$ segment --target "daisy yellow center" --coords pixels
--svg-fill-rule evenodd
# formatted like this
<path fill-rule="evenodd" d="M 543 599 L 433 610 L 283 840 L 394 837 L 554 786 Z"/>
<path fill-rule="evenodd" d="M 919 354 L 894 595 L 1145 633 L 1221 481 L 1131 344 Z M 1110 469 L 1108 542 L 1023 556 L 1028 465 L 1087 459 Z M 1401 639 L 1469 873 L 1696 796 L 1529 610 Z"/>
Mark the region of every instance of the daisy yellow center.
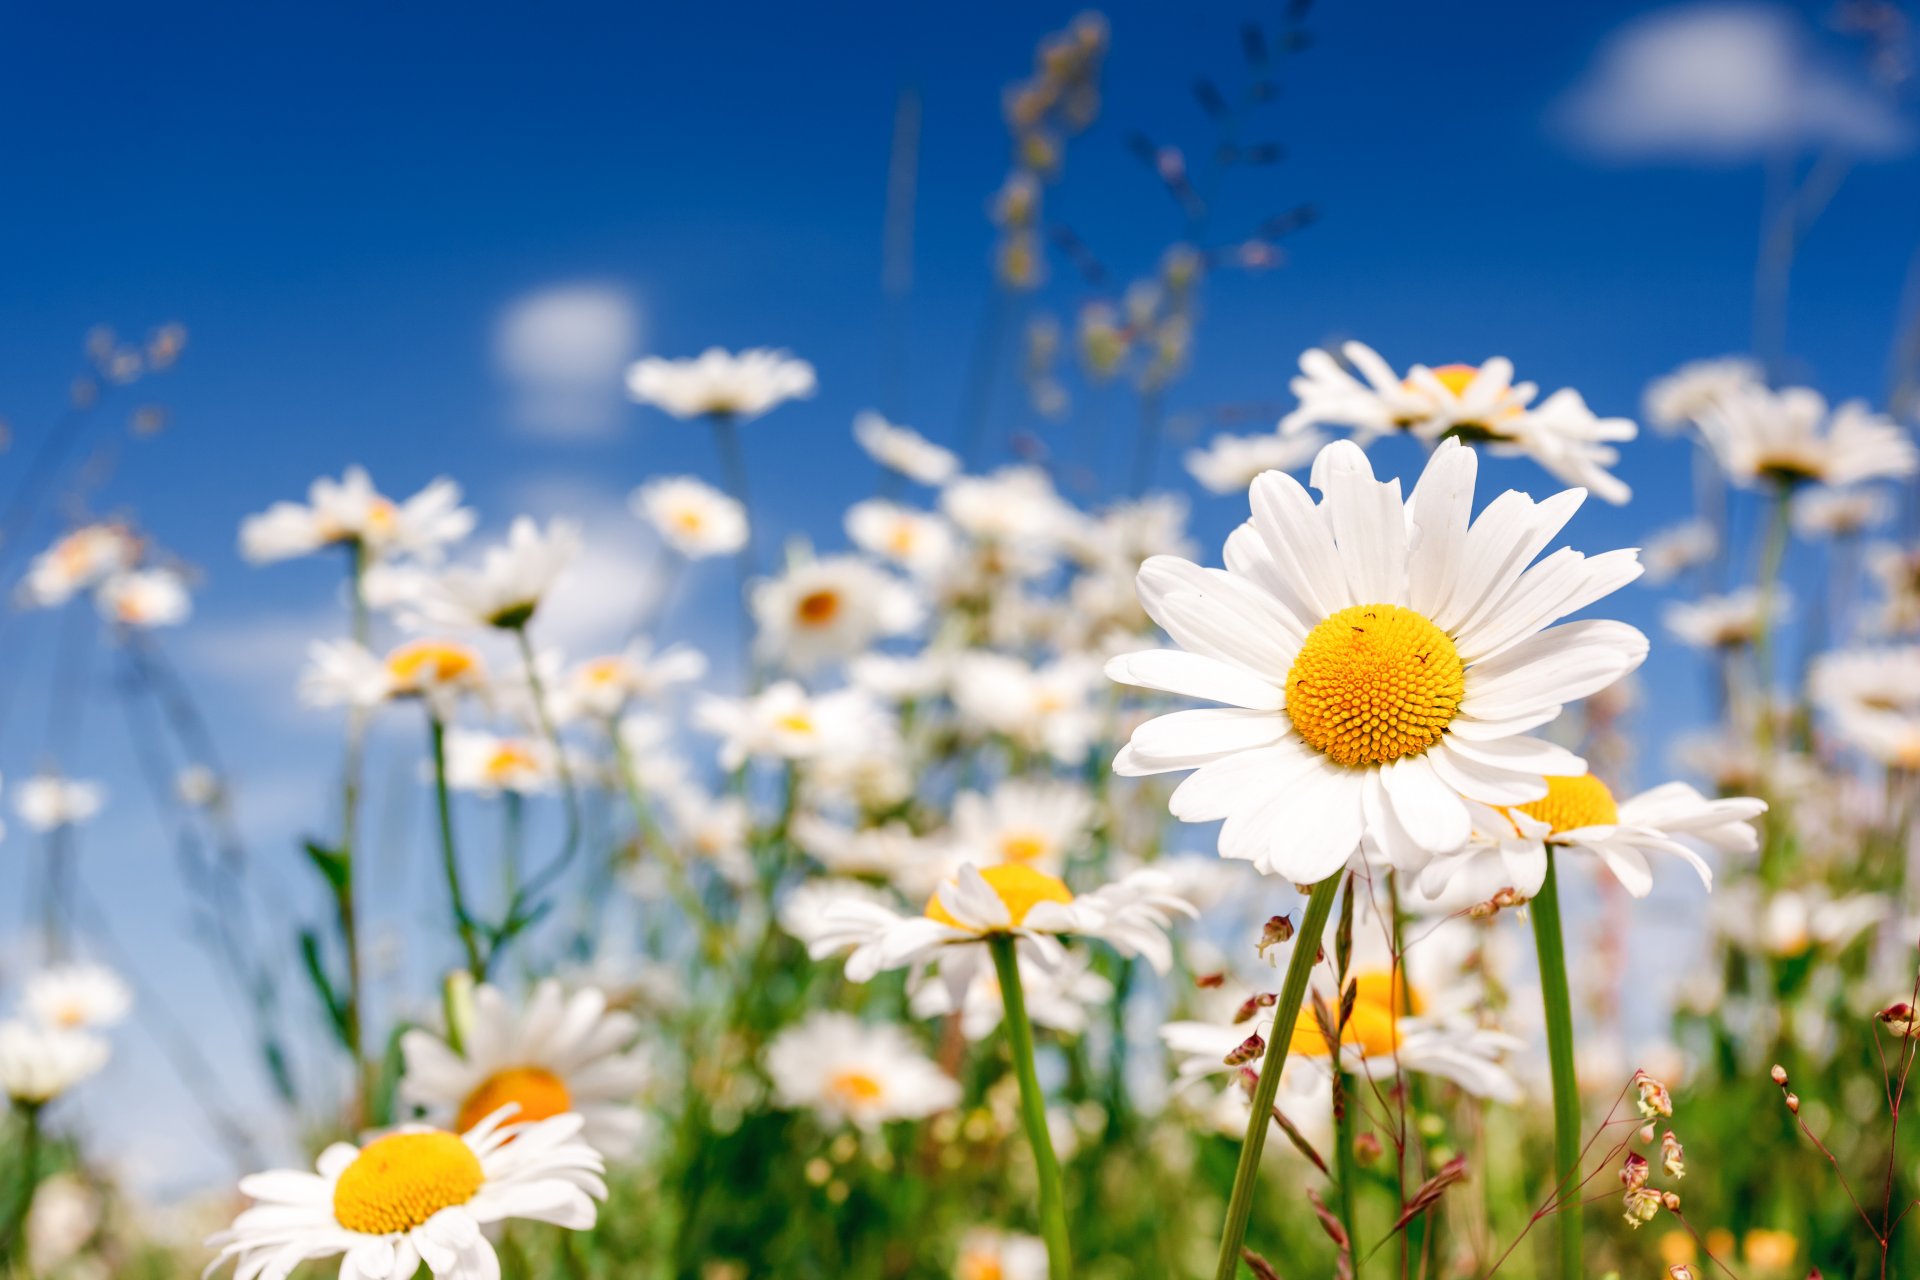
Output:
<path fill-rule="evenodd" d="M 1434 377 L 1452 394 L 1457 397 L 1464 395 L 1480 372 L 1478 368 L 1467 364 L 1456 363 L 1438 367 L 1432 370 Z"/>
<path fill-rule="evenodd" d="M 87 1021 L 86 1009 L 77 1002 L 69 1002 L 59 1006 L 54 1012 L 53 1021 L 59 1026 L 67 1028 L 77 1028 L 85 1025 Z"/>
<path fill-rule="evenodd" d="M 1425 752 L 1438 743 L 1465 699 L 1464 666 L 1451 639 L 1434 623 L 1412 610 L 1389 604 L 1356 605 L 1331 615 L 1309 632 L 1288 674 L 1285 709 L 1300 737 L 1342 766 L 1378 765 Z"/>
<path fill-rule="evenodd" d="M 795 712 L 778 717 L 776 723 L 781 729 L 794 734 L 809 735 L 815 732 L 815 727 L 810 717 L 803 713 Z"/>
<path fill-rule="evenodd" d="M 1071 903 L 1073 894 L 1062 881 L 1019 862 L 1007 862 L 983 869 L 979 874 L 1006 907 L 1013 926 L 1019 926 L 1034 907 L 1042 902 Z M 966 928 L 946 910 L 937 893 L 927 905 L 926 917 L 956 928 Z"/>
<path fill-rule="evenodd" d="M 1341 1033 L 1342 1044 L 1358 1046 L 1367 1057 L 1391 1057 L 1398 1047 L 1400 1018 L 1403 1012 L 1418 1013 L 1424 1005 L 1418 993 L 1407 988 L 1388 971 L 1370 971 L 1355 976 L 1356 992 L 1354 1006 Z M 1328 1045 L 1317 1018 L 1303 1014 L 1295 1026 L 1290 1042 L 1290 1052 L 1319 1057 L 1331 1056 Z"/>
<path fill-rule="evenodd" d="M 531 772 L 537 770 L 537 762 L 526 748 L 517 743 L 503 742 L 496 747 L 486 764 L 487 777 L 497 779 L 510 776 L 520 772 Z"/>
<path fill-rule="evenodd" d="M 616 656 L 590 660 L 583 669 L 583 676 L 586 682 L 598 688 L 617 684 L 625 678 L 626 664 L 624 659 Z"/>
<path fill-rule="evenodd" d="M 699 532 L 704 528 L 705 520 L 703 513 L 695 508 L 687 507 L 679 510 L 671 517 L 672 523 L 682 531 L 690 534 Z"/>
<path fill-rule="evenodd" d="M 999 1258 L 989 1253 L 983 1251 L 969 1254 L 961 1259 L 956 1273 L 959 1280 L 1005 1280 L 1005 1270 Z"/>
<path fill-rule="evenodd" d="M 391 532 L 397 524 L 397 508 L 391 500 L 381 497 L 374 500 L 369 506 L 366 518 L 366 525 L 369 533 L 384 535 Z"/>
<path fill-rule="evenodd" d="M 519 1109 L 511 1117 L 512 1123 L 532 1123 L 567 1113 L 572 1107 L 572 1098 L 564 1082 L 552 1072 L 540 1067 L 515 1067 L 498 1072 L 484 1080 L 462 1103 L 456 1122 L 458 1130 L 464 1133 L 503 1107 L 516 1103 Z"/>
<path fill-rule="evenodd" d="M 911 523 L 903 521 L 895 524 L 888 538 L 889 549 L 897 556 L 910 555 L 917 545 L 917 531 Z"/>
<path fill-rule="evenodd" d="M 1618 806 L 1609 788 L 1591 773 L 1575 777 L 1546 777 L 1548 794 L 1542 799 L 1514 807 L 1517 811 L 1549 825 L 1554 834 L 1586 827 L 1617 824 L 1619 820 Z"/>
<path fill-rule="evenodd" d="M 333 1192 L 333 1216 L 346 1230 L 371 1235 L 387 1235 L 420 1227 L 439 1211 L 468 1203 L 484 1184 L 484 1173 L 478 1157 L 456 1134 L 440 1132 L 390 1134 L 370 1142 L 340 1175 Z"/>
<path fill-rule="evenodd" d="M 465 646 L 439 640 L 420 640 L 406 643 L 393 650 L 386 659 L 387 671 L 399 685 L 409 689 L 455 681 L 476 672 L 479 664 L 478 656 Z"/>
<path fill-rule="evenodd" d="M 1003 838 L 1000 850 L 1004 860 L 1011 862 L 1031 862 L 1043 856 L 1048 851 L 1048 842 L 1036 833 L 1009 833 Z"/>
<path fill-rule="evenodd" d="M 884 1087 L 873 1075 L 857 1070 L 848 1070 L 836 1074 L 828 1081 L 826 1090 L 831 1096 L 850 1104 L 869 1104 L 878 1100 L 884 1093 Z"/>
<path fill-rule="evenodd" d="M 823 626 L 833 621 L 841 611 L 841 600 L 838 592 L 828 589 L 822 589 L 807 593 L 798 600 L 795 607 L 795 615 L 804 626 Z"/>

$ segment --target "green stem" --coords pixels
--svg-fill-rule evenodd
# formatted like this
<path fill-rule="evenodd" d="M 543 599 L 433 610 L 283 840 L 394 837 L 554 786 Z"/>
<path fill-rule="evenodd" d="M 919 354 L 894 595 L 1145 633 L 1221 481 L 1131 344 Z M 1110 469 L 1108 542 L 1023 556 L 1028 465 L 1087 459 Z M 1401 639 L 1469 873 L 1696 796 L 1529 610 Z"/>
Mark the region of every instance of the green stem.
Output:
<path fill-rule="evenodd" d="M 1351 1073 L 1341 1070 L 1335 1072 L 1333 1087 L 1335 1091 L 1335 1163 L 1340 1221 L 1347 1234 L 1351 1274 L 1356 1280 L 1360 1275 L 1364 1258 L 1360 1246 L 1356 1203 L 1359 1174 L 1355 1145 L 1357 1136 L 1355 1082 Z"/>
<path fill-rule="evenodd" d="M 1785 481 L 1775 485 L 1770 506 L 1769 521 L 1759 569 L 1758 617 L 1754 648 L 1759 713 L 1755 729 L 1758 743 L 1763 753 L 1770 753 L 1774 736 L 1773 659 L 1774 604 L 1789 538 L 1791 490 Z"/>
<path fill-rule="evenodd" d="M 356 1082 L 355 1127 L 360 1127 L 368 1117 L 378 1068 L 364 1053 L 365 1000 L 355 881 L 355 862 L 368 715 L 358 707 L 349 710 L 342 775 L 341 829 L 338 848 L 342 873 L 334 887 L 335 914 L 345 959 L 347 990 L 343 1003 L 344 1039 L 353 1063 Z M 367 556 L 365 546 L 357 540 L 349 544 L 349 587 L 353 639 L 363 650 L 369 646 L 371 626 L 364 585 Z"/>
<path fill-rule="evenodd" d="M 1579 1184 L 1582 1147 L 1582 1116 L 1575 1065 L 1573 1022 L 1555 864 L 1552 849 L 1548 848 L 1546 877 L 1530 905 L 1540 977 L 1552 1081 L 1555 1127 L 1554 1157 L 1555 1200 L 1574 1192 Z M 1556 1217 L 1559 1234 L 1561 1280 L 1581 1280 L 1582 1257 L 1580 1205 L 1576 1196 L 1572 1203 L 1562 1205 Z"/>
<path fill-rule="evenodd" d="M 1215 1280 L 1235 1280 L 1240 1266 L 1240 1254 L 1251 1212 L 1253 1195 L 1281 1075 L 1288 1056 L 1292 1036 L 1338 887 L 1340 877 L 1334 874 L 1313 887 L 1303 922 L 1296 937 L 1269 1036 L 1269 1044 L 1254 1091 L 1247 1133 L 1243 1141 L 1216 1263 Z"/>
<path fill-rule="evenodd" d="M 703 951 L 709 963 L 717 966 L 724 961 L 725 940 L 713 915 L 700 900 L 691 880 L 685 863 L 660 831 L 639 782 L 632 758 L 616 720 L 609 720 L 607 730 L 615 765 L 636 820 L 637 844 L 642 853 L 651 845 L 668 869 L 671 890 L 691 925 L 699 931 Z"/>
<path fill-rule="evenodd" d="M 1044 1100 L 1036 1071 L 1032 1027 L 1027 1014 L 1012 934 L 994 934 L 988 939 L 1004 1004 L 1006 1024 L 1015 1071 L 1020 1090 L 1022 1115 L 1038 1173 L 1041 1228 L 1048 1252 L 1050 1280 L 1071 1280 L 1072 1266 L 1061 1173 L 1047 1125 Z"/>
<path fill-rule="evenodd" d="M 513 628 L 524 666 L 539 728 L 554 754 L 556 771 L 562 786 L 566 828 L 562 848 L 554 860 L 528 880 L 524 896 L 529 899 L 539 897 L 571 862 L 579 846 L 581 830 L 581 811 L 579 797 L 566 750 L 552 718 L 543 681 L 539 675 L 536 657 L 526 626 L 522 624 Z M 509 914 L 518 917 L 517 909 Z"/>
<path fill-rule="evenodd" d="M 448 886 L 455 926 L 467 959 L 468 970 L 477 981 L 484 981 L 487 975 L 487 959 L 480 947 L 473 919 L 467 907 L 463 891 L 452 818 L 445 749 L 445 726 L 438 716 L 429 714 L 429 722 L 437 817 L 440 839 L 443 872 Z"/>
<path fill-rule="evenodd" d="M 17 1246 L 25 1246 L 27 1226 L 37 1189 L 41 1135 L 39 1120 L 40 1104 L 21 1103 L 18 1107 L 23 1121 L 19 1168 L 20 1186 L 13 1209 L 6 1221 L 5 1234 L 0 1236 L 0 1267 L 11 1263 Z"/>

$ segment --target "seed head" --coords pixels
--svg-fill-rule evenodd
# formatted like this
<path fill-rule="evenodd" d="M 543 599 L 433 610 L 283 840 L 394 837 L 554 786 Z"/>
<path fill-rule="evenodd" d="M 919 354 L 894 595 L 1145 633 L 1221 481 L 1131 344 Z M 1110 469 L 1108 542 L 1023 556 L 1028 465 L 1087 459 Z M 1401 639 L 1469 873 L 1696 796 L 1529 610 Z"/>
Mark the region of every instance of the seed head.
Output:
<path fill-rule="evenodd" d="M 1684 1150 L 1674 1131 L 1668 1129 L 1662 1139 L 1662 1169 L 1671 1177 L 1677 1180 L 1685 1177 Z"/>
<path fill-rule="evenodd" d="M 1791 1113 L 1798 1115 L 1800 1108 L 1800 1100 L 1796 1093 L 1788 1092 L 1785 1097 L 1785 1102 L 1788 1109 Z"/>
<path fill-rule="evenodd" d="M 1264 959 L 1269 949 L 1290 942 L 1294 935 L 1294 927 L 1289 917 L 1285 915 L 1277 915 L 1270 918 L 1263 929 L 1257 949 L 1259 955 Z"/>
<path fill-rule="evenodd" d="M 1224 1059 L 1225 1065 L 1238 1067 L 1262 1057 L 1267 1049 L 1264 1040 L 1257 1033 L 1250 1036 L 1238 1046 L 1227 1054 Z"/>
<path fill-rule="evenodd" d="M 1658 1191 L 1643 1186 L 1628 1190 L 1624 1196 L 1625 1219 L 1631 1227 L 1637 1228 L 1655 1218 L 1663 1206 L 1663 1198 Z"/>
<path fill-rule="evenodd" d="M 1625 1158 L 1619 1176 L 1624 1186 L 1630 1191 L 1639 1189 L 1645 1186 L 1649 1179 L 1651 1167 L 1646 1158 L 1638 1154 L 1629 1152 Z"/>
<path fill-rule="evenodd" d="M 1788 1073 L 1782 1065 L 1774 1064 L 1770 1071 L 1771 1078 L 1777 1086 L 1785 1087 L 1788 1081 Z"/>
<path fill-rule="evenodd" d="M 1663 1083 L 1643 1070 L 1638 1070 L 1632 1080 L 1638 1092 L 1638 1107 L 1644 1118 L 1672 1117 L 1672 1103 L 1669 1091 Z"/>
<path fill-rule="evenodd" d="M 1879 1012 L 1876 1016 L 1893 1034 L 1905 1039 L 1920 1039 L 1920 1018 L 1911 1004 L 1900 1002 L 1889 1006 Z"/>

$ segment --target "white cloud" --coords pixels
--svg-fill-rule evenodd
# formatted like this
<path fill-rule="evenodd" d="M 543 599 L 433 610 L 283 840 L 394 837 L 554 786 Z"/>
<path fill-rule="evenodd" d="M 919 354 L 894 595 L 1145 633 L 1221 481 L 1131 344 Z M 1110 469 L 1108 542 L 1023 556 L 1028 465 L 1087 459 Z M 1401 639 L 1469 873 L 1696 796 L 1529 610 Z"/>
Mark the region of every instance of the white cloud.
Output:
<path fill-rule="evenodd" d="M 547 288 L 519 297 L 505 308 L 496 324 L 495 362 L 511 393 L 511 413 L 516 424 L 539 435 L 580 437 L 600 434 L 613 426 L 623 405 L 622 373 L 639 346 L 639 317 L 633 301 L 624 291 L 608 285 L 575 284 Z"/>
<path fill-rule="evenodd" d="M 1815 47 L 1810 30 L 1790 11 L 1761 5 L 1697 4 L 1651 12 L 1619 28 L 1603 43 L 1582 80 L 1558 103 L 1554 122 L 1581 147 L 1613 159 L 1744 160 L 1781 147 L 1832 146 L 1867 156 L 1905 149 L 1909 125 L 1875 90 L 1863 73 L 1853 73 Z"/>

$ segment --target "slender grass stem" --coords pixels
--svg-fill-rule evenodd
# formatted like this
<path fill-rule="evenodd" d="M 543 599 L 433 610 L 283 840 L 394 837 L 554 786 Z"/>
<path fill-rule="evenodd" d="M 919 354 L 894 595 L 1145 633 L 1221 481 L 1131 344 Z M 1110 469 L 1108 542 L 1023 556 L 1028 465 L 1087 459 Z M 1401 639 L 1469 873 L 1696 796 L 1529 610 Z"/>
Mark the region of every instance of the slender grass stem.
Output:
<path fill-rule="evenodd" d="M 487 975 L 487 957 L 481 948 L 472 916 L 466 905 L 453 826 L 445 747 L 445 725 L 437 715 L 429 715 L 429 723 L 437 818 L 441 850 L 443 872 L 448 888 L 455 927 L 467 959 L 468 970 L 477 980 L 484 981 Z"/>
<path fill-rule="evenodd" d="M 581 842 L 581 803 L 565 744 L 560 737 L 549 707 L 545 684 L 539 673 L 536 657 L 526 626 L 522 624 L 513 630 L 526 673 L 537 722 L 543 737 L 554 753 L 555 769 L 561 784 L 565 815 L 565 833 L 561 850 L 554 859 L 529 878 L 521 895 L 524 900 L 536 899 L 547 890 L 572 862 Z M 510 919 L 509 925 L 518 924 L 517 919 Z"/>
<path fill-rule="evenodd" d="M 1038 1173 L 1041 1228 L 1048 1254 L 1050 1280 L 1070 1280 L 1072 1273 L 1071 1250 L 1060 1169 L 1047 1125 L 1044 1102 L 1035 1067 L 1033 1031 L 1026 1009 L 1013 936 L 999 933 L 988 939 L 1005 1008 L 1005 1019 L 1015 1072 L 1020 1087 L 1022 1116 Z"/>
<path fill-rule="evenodd" d="M 1582 1120 L 1574 1054 L 1573 1022 L 1555 864 L 1550 846 L 1545 879 L 1529 905 L 1537 952 L 1551 1072 L 1555 1128 L 1554 1169 L 1557 1196 L 1579 1186 L 1582 1145 Z M 1581 1207 L 1577 1200 L 1557 1213 L 1561 1280 L 1579 1280 L 1582 1274 Z"/>
<path fill-rule="evenodd" d="M 1364 1259 L 1358 1229 L 1357 1191 L 1360 1176 L 1355 1145 L 1357 1134 L 1357 1101 L 1352 1073 L 1338 1071 L 1332 1084 L 1335 1091 L 1335 1167 L 1340 1221 L 1347 1234 L 1351 1274 L 1358 1280 Z"/>
<path fill-rule="evenodd" d="M 1240 1254 L 1251 1212 L 1253 1195 L 1279 1083 L 1288 1054 L 1292 1035 L 1338 887 L 1340 877 L 1334 874 L 1313 887 L 1303 923 L 1297 933 L 1271 1029 L 1268 1048 L 1254 1091 L 1248 1129 L 1241 1149 L 1215 1269 L 1215 1280 L 1234 1280 L 1240 1266 Z"/>
<path fill-rule="evenodd" d="M 1757 741 L 1763 753 L 1771 753 L 1775 734 L 1774 679 L 1774 613 L 1790 532 L 1791 490 L 1785 481 L 1776 484 L 1771 498 L 1767 529 L 1758 572 L 1758 614 L 1754 650 L 1758 715 L 1755 726 Z"/>
<path fill-rule="evenodd" d="M 27 1227 L 37 1189 L 41 1141 L 42 1137 L 39 1118 L 40 1107 L 36 1104 L 20 1104 L 18 1108 L 22 1119 L 22 1134 L 18 1157 L 19 1190 L 5 1224 L 5 1232 L 0 1237 L 0 1268 L 10 1266 L 17 1248 L 25 1244 Z"/>

